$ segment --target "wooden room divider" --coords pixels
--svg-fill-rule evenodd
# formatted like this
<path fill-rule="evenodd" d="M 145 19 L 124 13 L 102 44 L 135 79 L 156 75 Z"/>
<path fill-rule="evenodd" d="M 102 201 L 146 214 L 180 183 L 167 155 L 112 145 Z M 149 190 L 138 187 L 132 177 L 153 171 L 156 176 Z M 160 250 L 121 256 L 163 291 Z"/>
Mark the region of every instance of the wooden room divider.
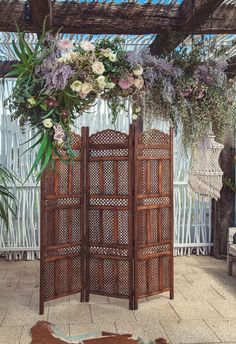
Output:
<path fill-rule="evenodd" d="M 80 300 L 88 302 L 90 293 L 128 299 L 130 309 L 137 309 L 139 298 L 169 291 L 173 299 L 173 135 L 172 130 L 167 134 L 155 129 L 140 134 L 136 125 L 131 125 L 128 134 L 113 130 L 105 130 L 89 136 L 89 128 L 82 127 L 81 136 L 73 135 L 73 149 L 77 157 L 70 163 L 53 156 L 54 168 L 48 167 L 43 175 L 41 183 L 41 249 L 40 272 L 40 314 L 44 313 L 44 302 L 75 293 L 80 293 Z"/>

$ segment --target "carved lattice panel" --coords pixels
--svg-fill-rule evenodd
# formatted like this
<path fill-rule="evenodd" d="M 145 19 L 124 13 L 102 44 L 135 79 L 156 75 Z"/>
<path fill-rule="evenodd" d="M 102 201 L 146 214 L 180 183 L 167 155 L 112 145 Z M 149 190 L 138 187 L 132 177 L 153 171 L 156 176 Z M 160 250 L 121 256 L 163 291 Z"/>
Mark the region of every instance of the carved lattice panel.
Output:
<path fill-rule="evenodd" d="M 88 180 L 88 234 L 89 238 L 88 249 L 89 285 L 87 293 L 93 293 L 117 297 L 129 298 L 132 304 L 133 293 L 132 274 L 132 214 L 129 210 L 133 207 L 131 196 L 132 190 L 130 180 L 131 182 L 130 157 L 132 154 L 131 136 L 126 134 L 111 130 L 106 130 L 93 135 L 89 138 L 88 151 L 88 169 L 89 173 Z"/>
<path fill-rule="evenodd" d="M 105 130 L 89 137 L 88 128 L 82 129 L 82 139 L 75 135 L 74 142 L 75 160 L 70 164 L 55 158 L 55 170 L 45 170 L 42 182 L 42 229 L 41 252 L 41 314 L 43 311 L 43 302 L 81 291 L 81 301 L 89 301 L 89 294 L 97 294 L 128 299 L 130 309 L 137 308 L 137 299 L 169 290 L 173 298 L 172 211 L 172 136 L 153 130 L 138 136 L 136 126 L 131 126 L 129 135 L 113 130 Z"/>
<path fill-rule="evenodd" d="M 83 221 L 82 192 L 83 168 L 83 161 L 80 136 L 75 135 L 73 139 L 73 148 L 76 154 L 75 160 L 71 163 L 65 161 L 61 161 L 54 156 L 55 169 L 48 167 L 42 178 L 41 187 L 41 272 L 40 295 L 40 313 L 43 313 L 43 304 L 45 301 L 68 295 L 75 293 L 81 292 L 83 288 L 83 261 L 81 256 L 83 247 Z"/>
<path fill-rule="evenodd" d="M 136 262 L 135 271 L 136 276 L 135 281 L 135 305 L 137 308 L 137 299 L 166 291 L 170 291 L 173 298 L 173 276 L 172 217 L 172 193 L 173 189 L 172 174 L 172 136 L 156 130 L 151 130 L 141 134 L 136 133 L 135 148 L 135 204 L 134 208 L 135 218 L 135 258 Z"/>

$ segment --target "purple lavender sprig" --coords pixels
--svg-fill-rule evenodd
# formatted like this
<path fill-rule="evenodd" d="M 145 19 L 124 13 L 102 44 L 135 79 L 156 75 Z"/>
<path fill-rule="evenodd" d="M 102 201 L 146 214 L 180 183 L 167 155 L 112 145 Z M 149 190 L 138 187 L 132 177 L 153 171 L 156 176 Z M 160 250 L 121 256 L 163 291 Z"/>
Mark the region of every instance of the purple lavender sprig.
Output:
<path fill-rule="evenodd" d="M 38 75 L 44 80 L 45 84 L 44 90 L 46 93 L 50 93 L 51 91 L 55 91 L 62 90 L 66 87 L 70 78 L 74 76 L 75 73 L 70 66 L 62 63 L 58 63 L 57 60 L 58 55 L 54 53 L 52 53 L 45 59 L 44 59 L 42 64 L 37 68 L 36 73 Z"/>

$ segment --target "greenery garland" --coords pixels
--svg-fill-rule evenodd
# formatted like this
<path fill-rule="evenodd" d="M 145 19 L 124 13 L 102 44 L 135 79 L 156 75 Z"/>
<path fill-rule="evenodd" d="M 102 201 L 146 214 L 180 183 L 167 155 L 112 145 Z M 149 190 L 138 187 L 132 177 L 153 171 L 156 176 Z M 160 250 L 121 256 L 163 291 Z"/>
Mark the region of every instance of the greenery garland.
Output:
<path fill-rule="evenodd" d="M 232 83 L 227 80 L 225 70 L 227 65 L 217 49 L 211 47 L 210 57 L 206 58 L 206 48 L 204 40 L 196 40 L 190 49 L 184 44 L 165 59 L 150 55 L 150 50 L 126 52 L 122 45 L 122 41 L 118 39 L 109 40 L 105 38 L 94 44 L 90 41 L 83 40 L 78 45 L 67 39 L 59 39 L 59 35 L 54 36 L 49 32 L 44 32 L 33 50 L 26 41 L 24 33 L 18 32 L 18 42 L 12 42 L 14 50 L 19 60 L 19 64 L 15 65 L 8 76 L 16 77 L 16 83 L 11 96 L 8 100 L 13 119 L 17 119 L 23 128 L 27 123 L 35 130 L 34 143 L 31 148 L 40 145 L 38 152 L 30 173 L 40 165 L 40 170 L 37 176 L 38 180 L 50 161 L 53 153 L 63 159 L 69 160 L 73 159 L 74 155 L 71 145 L 73 125 L 77 116 L 81 115 L 93 106 L 97 98 L 101 98 L 107 101 L 112 113 L 114 123 L 121 108 L 122 99 L 130 99 L 133 105 L 133 120 L 144 114 L 146 121 L 151 121 L 155 118 L 162 118 L 170 120 L 176 129 L 180 127 L 182 131 L 184 144 L 190 146 L 205 139 L 211 125 L 217 138 L 221 137 L 226 125 L 231 122 L 234 106 L 232 88 Z M 217 52 L 217 56 L 211 52 Z"/>

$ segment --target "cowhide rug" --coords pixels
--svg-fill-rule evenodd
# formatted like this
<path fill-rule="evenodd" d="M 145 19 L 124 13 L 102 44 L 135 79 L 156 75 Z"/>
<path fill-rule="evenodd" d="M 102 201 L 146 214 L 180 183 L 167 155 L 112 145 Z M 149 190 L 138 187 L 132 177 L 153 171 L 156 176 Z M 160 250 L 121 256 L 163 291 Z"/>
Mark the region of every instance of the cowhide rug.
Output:
<path fill-rule="evenodd" d="M 131 334 L 125 334 L 121 335 L 104 332 L 98 333 L 91 333 L 87 335 L 81 335 L 74 337 L 68 337 L 63 334 L 56 326 L 49 323 L 45 321 L 38 321 L 35 326 L 32 327 L 31 332 L 32 336 L 32 340 L 31 344 L 84 344 L 145 344 L 142 340 L 138 339 L 134 339 Z M 168 344 L 166 340 L 162 338 L 160 338 L 153 341 L 151 341 L 147 344 Z"/>

